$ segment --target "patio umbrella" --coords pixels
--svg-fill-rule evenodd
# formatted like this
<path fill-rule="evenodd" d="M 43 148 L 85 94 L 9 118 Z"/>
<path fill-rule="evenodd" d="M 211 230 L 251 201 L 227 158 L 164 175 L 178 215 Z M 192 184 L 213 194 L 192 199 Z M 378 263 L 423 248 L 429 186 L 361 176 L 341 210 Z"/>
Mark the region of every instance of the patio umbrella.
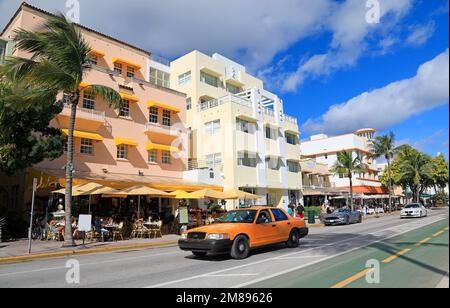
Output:
<path fill-rule="evenodd" d="M 91 196 L 94 195 L 101 195 L 107 192 L 117 192 L 117 191 L 109 187 L 104 186 L 96 183 L 88 183 L 79 185 L 73 187 L 72 191 L 72 195 L 73 197 L 84 196 L 88 195 L 89 197 L 89 214 L 91 211 L 90 212 L 91 205 Z M 66 191 L 65 188 L 55 191 L 52 192 L 65 195 Z"/>
<path fill-rule="evenodd" d="M 121 198 L 125 198 L 128 196 L 138 196 L 138 213 L 140 216 L 140 196 L 146 196 L 157 197 L 170 198 L 174 197 L 174 195 L 160 190 L 155 189 L 145 186 L 136 186 L 128 188 L 118 191 L 105 192 L 103 196 L 103 197 L 108 198 L 112 198 L 116 197 Z"/>
<path fill-rule="evenodd" d="M 225 191 L 224 193 L 229 195 L 236 199 L 240 199 L 255 200 L 261 199 L 261 197 L 253 194 L 249 193 L 236 189 L 232 189 L 232 190 Z"/>
<path fill-rule="evenodd" d="M 228 200 L 237 199 L 237 197 L 226 194 L 226 193 L 213 190 L 203 189 L 205 190 L 200 190 L 192 193 L 192 195 L 193 195 L 200 198 L 201 199 L 220 200 Z"/>
<path fill-rule="evenodd" d="M 199 199 L 201 198 L 185 191 L 177 190 L 178 191 L 174 191 L 170 193 L 175 196 L 174 199 L 182 200 L 183 199 Z"/>

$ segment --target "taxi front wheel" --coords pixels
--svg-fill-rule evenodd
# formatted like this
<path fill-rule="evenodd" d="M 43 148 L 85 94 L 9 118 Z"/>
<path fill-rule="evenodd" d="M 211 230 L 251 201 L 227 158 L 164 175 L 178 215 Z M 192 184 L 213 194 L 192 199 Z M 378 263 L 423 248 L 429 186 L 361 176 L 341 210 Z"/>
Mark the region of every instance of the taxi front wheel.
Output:
<path fill-rule="evenodd" d="M 233 243 L 231 250 L 231 257 L 235 259 L 244 259 L 248 257 L 250 252 L 250 246 L 247 237 L 246 237 L 242 235 L 236 237 Z"/>
<path fill-rule="evenodd" d="M 294 229 L 293 229 L 290 234 L 287 243 L 286 243 L 289 248 L 297 248 L 299 245 L 299 234 L 298 230 Z"/>

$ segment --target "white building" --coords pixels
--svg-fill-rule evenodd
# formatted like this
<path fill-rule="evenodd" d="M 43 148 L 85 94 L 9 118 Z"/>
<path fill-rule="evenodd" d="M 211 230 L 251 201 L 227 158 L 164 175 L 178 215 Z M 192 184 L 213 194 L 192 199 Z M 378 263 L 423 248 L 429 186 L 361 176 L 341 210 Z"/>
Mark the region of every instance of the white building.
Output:
<path fill-rule="evenodd" d="M 335 136 L 329 136 L 322 134 L 311 136 L 309 141 L 302 141 L 300 145 L 302 158 L 314 159 L 319 163 L 327 164 L 331 169 L 337 161 L 337 153 L 345 151 L 351 151 L 354 157 L 360 156 L 365 164 L 369 166 L 366 172 L 357 173 L 353 175 L 353 184 L 355 193 L 373 194 L 385 194 L 386 192 L 379 180 L 379 167 L 376 161 L 367 159 L 370 149 L 370 142 L 374 138 L 376 131 L 370 128 L 365 129 L 361 129 L 353 133 L 346 134 Z M 333 175 L 331 179 L 332 185 L 334 187 L 345 189 L 349 188 L 349 180 L 346 175 Z"/>

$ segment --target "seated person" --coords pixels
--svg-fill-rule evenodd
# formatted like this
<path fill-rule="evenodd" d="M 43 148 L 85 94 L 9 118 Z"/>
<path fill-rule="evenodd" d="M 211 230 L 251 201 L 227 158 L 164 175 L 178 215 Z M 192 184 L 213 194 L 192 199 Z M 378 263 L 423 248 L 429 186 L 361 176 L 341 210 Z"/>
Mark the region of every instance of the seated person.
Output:
<path fill-rule="evenodd" d="M 269 223 L 271 221 L 269 217 L 270 217 L 268 213 L 264 211 L 260 213 L 257 221 L 258 224 L 262 224 Z"/>

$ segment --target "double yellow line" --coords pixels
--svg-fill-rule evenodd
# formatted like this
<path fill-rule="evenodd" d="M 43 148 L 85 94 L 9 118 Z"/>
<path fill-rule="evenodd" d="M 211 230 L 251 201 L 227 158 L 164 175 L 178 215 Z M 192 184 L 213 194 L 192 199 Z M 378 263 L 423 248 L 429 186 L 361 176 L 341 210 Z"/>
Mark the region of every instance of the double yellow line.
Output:
<path fill-rule="evenodd" d="M 373 267 L 362 271 L 336 284 L 330 288 L 343 288 L 373 272 L 374 271 Z M 382 263 L 387 264 L 392 262 L 402 256 L 412 251 L 412 248 L 406 248 L 383 260 Z M 419 247 L 433 239 L 443 234 L 450 229 L 447 227 L 435 233 L 430 237 L 428 237 L 418 242 L 413 246 Z"/>

